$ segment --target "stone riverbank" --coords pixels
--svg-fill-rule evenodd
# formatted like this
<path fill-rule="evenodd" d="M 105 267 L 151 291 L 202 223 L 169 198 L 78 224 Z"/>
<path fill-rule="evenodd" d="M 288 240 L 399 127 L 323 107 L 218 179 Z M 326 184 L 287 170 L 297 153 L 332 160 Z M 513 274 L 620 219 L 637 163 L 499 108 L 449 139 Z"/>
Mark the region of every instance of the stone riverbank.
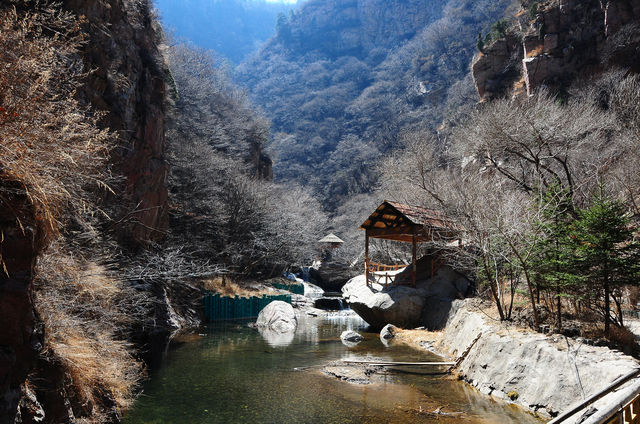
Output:
<path fill-rule="evenodd" d="M 456 369 L 458 376 L 483 393 L 523 406 L 543 417 L 552 417 L 565 410 L 572 404 L 606 387 L 620 377 L 628 374 L 639 366 L 638 361 L 620 352 L 604 347 L 598 347 L 585 344 L 579 339 L 566 338 L 559 334 L 544 335 L 501 323 L 483 312 L 482 306 L 477 299 L 454 301 L 445 327 L 441 332 L 431 332 L 420 330 L 402 330 L 395 339 L 419 349 L 428 349 L 452 360 L 459 359 L 468 349 L 468 353 Z"/>

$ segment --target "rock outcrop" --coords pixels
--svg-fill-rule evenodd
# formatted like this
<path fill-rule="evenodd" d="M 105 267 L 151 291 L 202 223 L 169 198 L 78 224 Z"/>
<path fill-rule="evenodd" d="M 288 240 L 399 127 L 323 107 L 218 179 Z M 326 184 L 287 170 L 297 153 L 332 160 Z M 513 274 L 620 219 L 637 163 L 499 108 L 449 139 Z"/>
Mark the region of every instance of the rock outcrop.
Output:
<path fill-rule="evenodd" d="M 310 269 L 310 277 L 313 282 L 325 291 L 336 292 L 340 291 L 347 281 L 359 274 L 361 269 L 355 269 L 347 264 L 336 261 L 329 260 L 321 263 L 317 269 L 313 268 Z"/>
<path fill-rule="evenodd" d="M 514 31 L 508 32 L 506 36 L 485 47 L 484 52 L 477 55 L 472 66 L 473 75 L 479 95 L 485 100 L 508 94 L 518 95 L 525 92 L 530 95 L 538 88 L 544 85 L 561 91 L 577 78 L 590 76 L 615 65 L 640 73 L 640 0 L 567 0 L 547 1 L 524 1 L 523 8 L 517 15 L 521 42 L 519 47 Z M 522 65 L 516 68 L 511 53 L 517 51 Z"/>
<path fill-rule="evenodd" d="M 404 285 L 393 285 L 385 286 L 374 282 L 369 287 L 363 275 L 351 279 L 342 289 L 344 299 L 353 310 L 375 329 L 380 329 L 388 323 L 403 328 L 414 328 L 420 326 L 424 326 L 430 329 L 440 329 L 444 324 L 453 300 L 465 297 L 470 287 L 470 283 L 468 279 L 447 266 L 443 266 L 432 278 L 418 279 L 415 288 Z"/>
<path fill-rule="evenodd" d="M 0 232 L 2 239 L 0 246 L 0 417 L 0 423 L 12 423 L 15 415 L 25 381 L 35 364 L 41 347 L 41 334 L 38 334 L 32 299 L 32 282 L 36 257 L 39 251 L 41 235 L 36 221 L 34 208 L 20 183 L 5 181 L 0 181 L 3 186 L 2 194 L 16 192 L 11 198 L 3 197 L 0 209 Z"/>
<path fill-rule="evenodd" d="M 510 34 L 506 37 L 498 40 L 486 47 L 483 52 L 475 56 L 471 66 L 472 70 L 472 75 L 477 92 L 481 98 L 492 98 L 501 96 L 510 89 L 515 81 L 519 78 L 521 69 L 520 59 L 522 56 L 522 47 L 517 38 Z"/>
<path fill-rule="evenodd" d="M 80 103 L 99 113 L 104 113 L 100 125 L 113 131 L 118 137 L 116 150 L 111 153 L 114 172 L 123 176 L 122 187 L 115 187 L 120 194 L 105 207 L 120 222 L 116 229 L 126 245 L 138 246 L 162 238 L 167 230 L 167 164 L 165 160 L 164 132 L 165 102 L 164 63 L 158 48 L 159 39 L 148 2 L 119 0 L 69 0 L 43 5 L 37 2 L 15 0 L 1 7 L 14 7 L 20 21 L 21 14 L 32 13 L 46 6 L 77 17 L 86 38 L 78 58 L 68 58 L 70 66 L 83 65 L 88 75 L 76 94 Z M 73 422 L 75 413 L 82 417 L 91 417 L 93 405 L 80 403 L 71 377 L 65 373 L 65 365 L 42 355 L 43 331 L 34 311 L 32 288 L 36 258 L 44 248 L 41 216 L 37 217 L 24 187 L 13 181 L 3 180 L 3 193 L 14 193 L 8 197 L 3 194 L 0 211 L 0 258 L 0 401 L 0 423 L 13 423 L 17 413 L 21 422 Z M 109 393 L 101 394 L 105 408 L 113 410 L 113 416 L 104 419 L 118 420 L 118 413 Z"/>

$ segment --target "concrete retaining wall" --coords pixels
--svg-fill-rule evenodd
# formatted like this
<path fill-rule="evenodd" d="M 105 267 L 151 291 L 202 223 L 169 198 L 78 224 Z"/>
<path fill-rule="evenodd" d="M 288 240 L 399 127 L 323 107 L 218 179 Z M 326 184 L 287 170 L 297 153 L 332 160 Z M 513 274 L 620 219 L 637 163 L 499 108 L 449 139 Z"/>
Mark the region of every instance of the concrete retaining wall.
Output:
<path fill-rule="evenodd" d="M 454 301 L 443 335 L 436 348 L 453 357 L 461 355 L 481 332 L 482 334 L 458 369 L 461 377 L 482 392 L 500 398 L 507 399 L 537 412 L 542 416 L 553 417 L 577 401 L 604 388 L 620 377 L 628 374 L 638 367 L 638 362 L 630 357 L 604 347 L 597 347 L 581 344 L 575 340 L 558 335 L 546 335 L 520 330 L 492 320 L 478 309 L 476 300 Z"/>

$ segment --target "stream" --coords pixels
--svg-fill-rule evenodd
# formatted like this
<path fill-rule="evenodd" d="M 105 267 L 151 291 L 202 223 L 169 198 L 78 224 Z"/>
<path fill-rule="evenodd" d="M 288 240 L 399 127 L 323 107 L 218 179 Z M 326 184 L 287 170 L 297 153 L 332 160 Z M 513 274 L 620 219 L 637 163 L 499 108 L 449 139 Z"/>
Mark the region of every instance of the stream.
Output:
<path fill-rule="evenodd" d="M 521 409 L 492 399 L 479 393 L 464 383 L 440 376 L 390 373 L 383 377 L 383 382 L 369 385 L 350 384 L 321 374 L 319 365 L 342 358 L 363 359 L 370 357 L 395 361 L 438 361 L 443 360 L 430 352 L 418 352 L 404 345 L 384 346 L 376 333 L 366 333 L 366 323 L 356 316 L 329 312 L 325 318 L 308 318 L 300 322 L 298 330 L 292 337 L 265 339 L 257 330 L 247 327 L 247 322 L 230 322 L 211 324 L 201 328 L 199 333 L 186 334 L 176 338 L 164 358 L 161 367 L 151 372 L 142 394 L 124 418 L 125 424 L 193 423 L 283 423 L 465 423 L 538 424 L 542 422 Z M 355 347 L 349 348 L 340 342 L 341 331 L 352 329 L 364 334 L 365 340 Z M 432 414 L 439 408 L 455 415 L 448 417 Z"/>

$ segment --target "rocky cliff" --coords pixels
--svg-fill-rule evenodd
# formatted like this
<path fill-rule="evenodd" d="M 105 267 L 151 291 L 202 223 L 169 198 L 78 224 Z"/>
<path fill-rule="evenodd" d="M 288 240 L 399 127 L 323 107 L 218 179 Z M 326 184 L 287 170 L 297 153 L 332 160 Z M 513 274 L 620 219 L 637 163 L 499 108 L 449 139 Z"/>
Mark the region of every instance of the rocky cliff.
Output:
<path fill-rule="evenodd" d="M 459 376 L 483 393 L 519 404 L 545 417 L 555 416 L 573 403 L 591 395 L 606 387 L 620 377 L 628 374 L 637 368 L 637 360 L 609 348 L 587 345 L 584 340 L 568 339 L 558 334 L 546 335 L 497 324 L 480 311 L 476 300 L 455 301 L 438 347 L 456 359 L 468 350 L 467 355 L 458 368 Z"/>
<path fill-rule="evenodd" d="M 64 33 L 47 26 L 48 19 L 78 23 L 72 34 L 81 34 L 84 39 L 77 57 L 66 57 L 70 75 L 82 73 L 74 68 L 81 65 L 87 73 L 80 86 L 74 93 L 81 107 L 100 114 L 99 126 L 116 133 L 115 148 L 110 152 L 112 173 L 123 176 L 113 188 L 113 197 L 105 202 L 105 209 L 118 224 L 116 231 L 125 246 L 140 246 L 163 237 L 167 229 L 167 165 L 165 159 L 164 123 L 165 119 L 165 65 L 158 49 L 159 39 L 147 1 L 110 0 L 71 0 L 55 3 L 14 0 L 1 4 L 0 9 L 19 21 L 28 15 L 47 29 L 42 33 L 34 30 L 29 42 L 38 43 L 38 36 L 45 38 L 66 37 Z M 117 421 L 120 414 L 110 393 L 101 393 L 100 407 L 111 412 L 103 413 L 94 405 L 82 402 L 72 379 L 52 356 L 42 355 L 45 329 L 34 307 L 33 286 L 36 260 L 46 246 L 44 234 L 57 235 L 57 230 L 50 222 L 67 219 L 57 215 L 64 207 L 52 212 L 54 218 L 49 221 L 43 220 L 42 201 L 24 181 L 9 179 L 4 169 L 0 181 L 0 262 L 2 271 L 0 275 L 0 423 L 27 422 L 73 422 L 80 417 L 90 419 L 101 414 L 101 420 Z M 46 122 L 50 131 L 61 131 L 54 122 Z M 4 92 L 1 101 L 6 102 L 8 96 Z M 53 94 L 49 100 L 56 103 L 57 99 Z M 14 64 L 10 61 L 5 64 L 10 69 Z M 87 117 L 86 126 L 93 125 Z M 2 103 L 4 113 L 7 103 Z M 28 141 L 38 143 L 38 138 Z M 13 116 L 21 118 L 16 111 Z"/>
<path fill-rule="evenodd" d="M 578 78 L 591 76 L 611 67 L 621 67 L 636 72 L 640 71 L 640 0 L 546 0 L 548 1 L 522 1 L 522 9 L 517 13 L 514 28 L 502 37 L 484 48 L 482 53 L 477 54 L 472 65 L 474 81 L 478 92 L 482 98 L 489 99 L 507 94 L 529 94 L 543 85 L 561 91 Z"/>
<path fill-rule="evenodd" d="M 89 38 L 83 53 L 86 68 L 93 70 L 86 83 L 83 95 L 96 110 L 106 112 L 103 124 L 118 134 L 118 146 L 113 155 L 113 163 L 117 171 L 126 178 L 120 191 L 124 199 L 117 199 L 120 207 L 117 214 L 125 225 L 120 226 L 120 234 L 124 240 L 138 245 L 162 238 L 168 228 L 167 193 L 167 179 L 168 167 L 165 158 L 165 76 L 167 68 L 158 46 L 160 36 L 154 22 L 148 1 L 138 2 L 126 0 L 65 0 L 62 6 L 75 15 L 85 17 L 85 30 Z"/>
<path fill-rule="evenodd" d="M 619 378 L 637 369 L 638 361 L 618 351 L 591 344 L 588 340 L 567 338 L 559 334 L 542 334 L 529 331 L 495 319 L 487 306 L 477 299 L 454 300 L 442 333 L 437 333 L 418 330 L 401 330 L 395 339 L 421 349 L 426 349 L 457 361 L 456 371 L 459 377 L 486 395 L 519 405 L 544 418 L 555 417 L 573 404 L 603 389 Z"/>

